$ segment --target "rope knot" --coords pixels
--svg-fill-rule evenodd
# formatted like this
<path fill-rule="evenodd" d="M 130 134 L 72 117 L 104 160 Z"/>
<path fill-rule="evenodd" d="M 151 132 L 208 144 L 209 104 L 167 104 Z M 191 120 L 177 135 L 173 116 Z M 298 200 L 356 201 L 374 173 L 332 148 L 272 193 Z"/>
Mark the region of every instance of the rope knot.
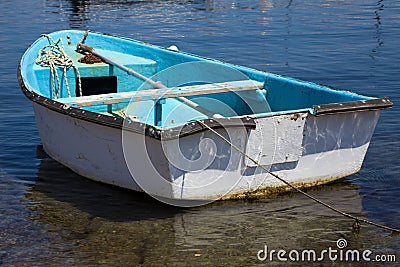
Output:
<path fill-rule="evenodd" d="M 78 85 L 80 94 L 82 97 L 82 92 L 80 80 L 80 76 L 79 69 L 75 65 L 72 59 L 65 52 L 63 43 L 61 37 L 57 42 L 49 35 L 43 34 L 40 36 L 46 37 L 50 43 L 38 51 L 38 56 L 35 63 L 43 67 L 49 67 L 52 81 L 53 96 L 55 100 L 58 98 L 61 92 L 61 82 L 58 73 L 57 68 L 59 67 L 63 68 L 63 74 L 68 95 L 68 97 L 71 97 L 70 87 L 69 86 L 67 76 L 67 70 L 71 67 L 73 67 L 75 71 L 78 78 Z"/>

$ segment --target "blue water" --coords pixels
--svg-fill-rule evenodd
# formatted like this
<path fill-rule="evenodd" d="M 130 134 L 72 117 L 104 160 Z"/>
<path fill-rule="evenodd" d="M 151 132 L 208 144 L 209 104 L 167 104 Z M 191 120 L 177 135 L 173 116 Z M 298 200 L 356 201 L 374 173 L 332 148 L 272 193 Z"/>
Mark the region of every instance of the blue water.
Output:
<path fill-rule="evenodd" d="M 370 249 L 375 253 L 396 254 L 399 263 L 400 237 L 364 224 L 359 233 L 352 232 L 351 226 L 353 222 L 329 211 L 298 194 L 292 193 L 267 199 L 218 202 L 204 207 L 185 210 L 168 207 L 142 194 L 138 194 L 89 181 L 67 169 L 45 155 L 42 150 L 30 101 L 22 93 L 17 82 L 16 71 L 19 60 L 25 50 L 40 34 L 62 29 L 87 29 L 130 37 L 163 46 L 177 45 L 180 50 L 258 69 L 308 80 L 369 95 L 388 96 L 394 103 L 394 108 L 383 111 L 361 171 L 339 182 L 309 190 L 311 194 L 361 217 L 394 227 L 400 228 L 400 122 L 400 49 L 400 2 L 395 0 L 314 1 L 186 0 L 175 1 L 83 0 L 0 1 L 0 131 L 1 135 L 0 166 L 0 265 L 13 266 L 85 265 L 120 266 L 163 266 L 167 265 L 190 266 L 242 266 L 262 264 L 256 257 L 258 251 L 266 245 L 272 249 L 309 249 L 322 250 L 335 245 L 336 239 L 345 238 L 350 249 Z"/>

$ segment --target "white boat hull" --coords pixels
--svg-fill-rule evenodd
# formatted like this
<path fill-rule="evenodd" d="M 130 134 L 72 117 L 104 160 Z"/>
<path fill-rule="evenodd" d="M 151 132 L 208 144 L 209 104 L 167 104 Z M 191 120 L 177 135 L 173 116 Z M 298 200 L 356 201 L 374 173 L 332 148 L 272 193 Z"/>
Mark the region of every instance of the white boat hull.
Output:
<path fill-rule="evenodd" d="M 81 175 L 93 180 L 137 191 L 143 191 L 162 198 L 181 200 L 208 200 L 238 198 L 254 194 L 266 194 L 284 188 L 284 184 L 252 163 L 218 136 L 209 131 L 198 132 L 178 139 L 160 140 L 137 133 L 106 126 L 60 113 L 34 102 L 33 104 L 39 131 L 45 151 L 54 159 Z M 231 142 L 264 165 L 269 166 L 270 170 L 292 184 L 304 187 L 326 183 L 355 173 L 360 170 L 363 161 L 380 114 L 380 110 L 373 110 L 314 116 L 307 112 L 259 118 L 255 119 L 257 128 L 253 130 L 237 127 L 215 130 L 231 138 Z M 191 155 L 199 155 L 198 158 L 187 158 Z M 264 127 L 265 131 L 258 132 Z"/>

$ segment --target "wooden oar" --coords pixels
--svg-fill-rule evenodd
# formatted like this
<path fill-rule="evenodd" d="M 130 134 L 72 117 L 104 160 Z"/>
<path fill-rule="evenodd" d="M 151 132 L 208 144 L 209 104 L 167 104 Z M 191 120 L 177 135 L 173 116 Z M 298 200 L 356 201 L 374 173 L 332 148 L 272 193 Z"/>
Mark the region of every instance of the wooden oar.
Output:
<path fill-rule="evenodd" d="M 91 53 L 96 56 L 102 59 L 109 64 L 117 67 L 131 75 L 132 75 L 150 84 L 155 88 L 160 89 L 167 89 L 168 87 L 163 84 L 159 81 L 157 82 L 125 66 L 120 64 L 96 51 L 92 46 L 88 46 L 80 42 L 77 45 L 77 49 L 80 50 Z M 177 99 L 196 110 L 205 115 L 211 118 L 223 118 L 223 116 L 208 110 L 202 107 L 196 103 L 184 97 L 177 97 Z"/>

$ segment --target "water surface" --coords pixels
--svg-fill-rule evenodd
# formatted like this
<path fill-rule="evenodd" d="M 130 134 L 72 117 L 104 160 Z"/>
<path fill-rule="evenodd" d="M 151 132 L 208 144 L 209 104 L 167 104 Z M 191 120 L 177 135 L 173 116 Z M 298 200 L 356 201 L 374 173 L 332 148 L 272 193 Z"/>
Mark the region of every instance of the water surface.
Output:
<path fill-rule="evenodd" d="M 256 259 L 256 253 L 266 245 L 273 249 L 306 249 L 323 250 L 330 246 L 335 247 L 338 238 L 345 238 L 352 249 L 369 249 L 377 253 L 396 254 L 399 262 L 400 237 L 372 227 L 363 225 L 359 233 L 352 232 L 351 226 L 353 222 L 329 211 L 296 193 L 266 199 L 217 202 L 207 206 L 190 209 L 177 209 L 162 204 L 143 194 L 134 193 L 87 180 L 47 157 L 42 151 L 31 104 L 20 91 L 16 76 L 18 62 L 25 49 L 41 34 L 63 29 L 87 29 L 130 37 L 163 46 L 176 45 L 184 51 L 254 68 L 308 80 L 369 95 L 389 96 L 394 103 L 393 109 L 383 112 L 377 127 L 361 171 L 339 182 L 309 190 L 311 194 L 361 217 L 394 227 L 400 228 L 399 196 L 400 192 L 400 126 L 398 122 L 400 93 L 400 3 L 394 0 L 314 1 L 254 1 L 210 0 L 150 1 L 114 0 L 110 1 L 38 0 L 0 1 L 0 131 L 1 135 L 0 168 L 0 265 L 13 266 L 83 265 L 126 266 L 142 265 L 149 266 L 177 265 L 240 266 L 263 264 Z"/>

